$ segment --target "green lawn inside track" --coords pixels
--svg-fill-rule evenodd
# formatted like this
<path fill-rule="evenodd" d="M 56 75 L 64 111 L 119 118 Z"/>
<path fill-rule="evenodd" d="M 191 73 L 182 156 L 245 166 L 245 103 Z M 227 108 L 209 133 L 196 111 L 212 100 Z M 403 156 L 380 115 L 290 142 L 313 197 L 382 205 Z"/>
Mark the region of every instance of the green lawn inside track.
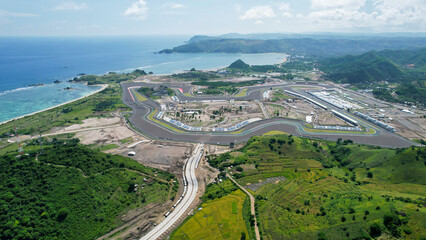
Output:
<path fill-rule="evenodd" d="M 396 236 L 403 239 L 421 239 L 426 237 L 426 155 L 426 148 L 412 147 L 405 149 L 387 149 L 341 142 L 337 143 L 296 137 L 289 135 L 254 137 L 243 147 L 218 156 L 211 156 L 209 162 L 220 170 L 228 170 L 240 184 L 244 186 L 261 182 L 273 177 L 283 176 L 287 179 L 270 183 L 262 186 L 253 193 L 256 198 L 256 212 L 262 239 L 369 239 L 379 237 L 371 232 L 370 227 L 376 224 L 380 227 L 382 235 Z M 387 215 L 396 220 L 393 224 L 383 224 Z"/>
<path fill-rule="evenodd" d="M 0 239 L 95 239 L 123 224 L 119 216 L 124 214 L 133 209 L 143 207 L 150 203 L 164 203 L 168 198 L 176 194 L 177 186 L 172 188 L 170 183 L 173 178 L 169 173 L 146 167 L 129 158 L 102 153 L 78 144 L 73 140 L 59 141 L 46 146 L 43 154 L 36 157 L 35 153 L 17 158 L 15 154 L 4 155 L 0 156 L 0 213 Z M 134 191 L 136 183 L 139 187 Z M 158 172 L 156 178 L 154 172 Z"/>

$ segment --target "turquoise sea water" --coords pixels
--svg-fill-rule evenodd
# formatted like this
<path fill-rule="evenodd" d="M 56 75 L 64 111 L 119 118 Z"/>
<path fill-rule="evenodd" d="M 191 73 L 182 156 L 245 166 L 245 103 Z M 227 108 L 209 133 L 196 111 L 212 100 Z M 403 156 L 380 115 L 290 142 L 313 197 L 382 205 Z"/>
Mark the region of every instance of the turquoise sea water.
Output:
<path fill-rule="evenodd" d="M 200 69 L 209 69 L 227 66 L 236 60 L 241 59 L 250 64 L 269 64 L 281 62 L 286 54 L 226 54 L 222 53 L 172 54 L 154 54 L 165 48 L 170 48 L 184 43 L 188 36 L 153 36 L 149 37 L 110 37 L 54 38 L 4 37 L 0 39 L 0 122 L 5 121 L 63 103 L 86 95 L 100 88 L 65 82 L 80 73 L 91 74 L 104 74 L 111 71 L 120 73 L 141 69 L 159 74 L 173 73 L 193 68 Z M 45 86 L 31 87 L 27 85 L 41 83 Z M 51 84 L 55 80 L 65 81 L 59 84 Z M 70 91 L 62 90 L 68 86 L 75 89 Z"/>
<path fill-rule="evenodd" d="M 18 117 L 54 106 L 85 96 L 99 89 L 99 86 L 88 86 L 80 84 L 65 82 L 66 83 L 52 84 L 47 84 L 43 86 L 32 87 L 28 87 L 11 91 L 6 93 L 0 93 L 0 122 L 6 121 Z M 63 90 L 68 87 L 72 90 Z"/>

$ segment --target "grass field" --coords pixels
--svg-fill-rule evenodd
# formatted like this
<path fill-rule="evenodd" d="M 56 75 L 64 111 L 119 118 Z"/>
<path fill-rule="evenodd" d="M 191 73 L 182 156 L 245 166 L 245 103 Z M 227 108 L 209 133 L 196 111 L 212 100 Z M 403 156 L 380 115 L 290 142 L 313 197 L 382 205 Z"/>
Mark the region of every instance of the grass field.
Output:
<path fill-rule="evenodd" d="M 134 89 L 132 89 L 133 94 L 135 95 L 138 101 L 142 102 L 147 100 L 149 100 L 137 91 Z"/>
<path fill-rule="evenodd" d="M 234 96 L 236 97 L 242 97 L 247 95 L 247 88 L 244 88 L 244 89 L 239 92 L 239 93 Z"/>
<path fill-rule="evenodd" d="M 287 134 L 286 132 L 280 131 L 269 131 L 271 132 L 264 133 L 263 136 L 267 136 L 278 135 Z"/>
<path fill-rule="evenodd" d="M 148 119 L 159 124 L 160 125 L 176 132 L 182 132 L 180 133 L 185 132 L 181 130 L 172 126 L 172 125 L 166 123 L 159 120 L 154 117 L 155 115 L 158 111 L 158 109 L 155 109 L 153 112 L 148 115 Z"/>
<path fill-rule="evenodd" d="M 129 143 L 133 141 L 133 138 L 131 137 L 130 137 L 120 140 L 120 143 L 125 144 Z"/>
<path fill-rule="evenodd" d="M 188 220 L 173 233 L 170 239 L 184 240 L 185 239 L 202 239 L 206 240 L 211 239 L 211 240 L 224 239 L 240 239 L 243 233 L 248 237 L 248 233 L 245 222 L 243 218 L 243 206 L 246 196 L 247 195 L 240 190 L 236 190 L 223 197 L 206 202 L 201 205 L 201 210 L 198 211 Z"/>

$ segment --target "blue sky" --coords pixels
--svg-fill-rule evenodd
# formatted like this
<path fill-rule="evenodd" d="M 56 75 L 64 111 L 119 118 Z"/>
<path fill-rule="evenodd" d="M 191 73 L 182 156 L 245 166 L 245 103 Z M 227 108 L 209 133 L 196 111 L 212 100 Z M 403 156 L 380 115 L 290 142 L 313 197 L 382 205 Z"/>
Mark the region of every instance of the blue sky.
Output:
<path fill-rule="evenodd" d="M 206 34 L 213 35 L 236 32 L 240 33 L 273 32 L 289 33 L 322 32 L 426 32 L 426 0 L 299 0 L 277 1 L 243 0 L 194 0 L 178 1 L 156 0 L 70 0 L 0 0 L 0 35 L 7 36 L 57 36 L 106 35 L 143 35 L 176 34 L 186 35 L 199 34 Z"/>

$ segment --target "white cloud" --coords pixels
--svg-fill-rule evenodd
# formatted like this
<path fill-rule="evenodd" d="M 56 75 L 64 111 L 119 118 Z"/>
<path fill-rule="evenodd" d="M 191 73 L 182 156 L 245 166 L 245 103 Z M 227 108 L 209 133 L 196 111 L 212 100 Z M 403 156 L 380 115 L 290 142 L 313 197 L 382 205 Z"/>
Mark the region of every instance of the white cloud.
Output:
<path fill-rule="evenodd" d="M 281 16 L 285 18 L 292 18 L 293 16 L 293 14 L 291 12 L 291 8 L 289 3 L 280 3 L 282 4 L 278 4 L 278 7 L 281 12 Z"/>
<path fill-rule="evenodd" d="M 269 6 L 255 6 L 248 10 L 242 15 L 240 17 L 241 20 L 254 19 L 272 18 L 276 17 L 274 10 Z"/>
<path fill-rule="evenodd" d="M 383 31 L 398 30 L 405 31 L 405 27 L 422 26 L 426 25 L 426 6 L 423 0 L 372 0 L 371 6 L 366 6 L 366 0 L 341 0 L 337 1 L 329 0 L 311 0 L 311 11 L 306 17 L 307 24 L 312 24 L 322 29 L 344 29 L 348 30 L 356 28 L 364 28 Z"/>
<path fill-rule="evenodd" d="M 293 16 L 294 15 L 289 12 L 283 12 L 281 15 L 282 17 L 287 18 L 292 18 Z"/>
<path fill-rule="evenodd" d="M 423 25 L 426 24 L 426 5 L 424 0 L 406 0 L 402 1 L 390 0 L 382 1 L 384 0 L 376 0 L 373 4 L 375 8 L 377 16 L 376 18 L 377 22 L 383 24 L 400 25 L 410 23 Z"/>
<path fill-rule="evenodd" d="M 39 15 L 27 13 L 16 12 L 13 12 L 2 10 L 0 8 L 0 17 L 4 19 L 11 17 L 35 17 Z"/>
<path fill-rule="evenodd" d="M 171 2 L 167 3 L 166 3 L 161 6 L 161 8 L 177 9 L 180 9 L 185 8 L 185 5 L 177 3 Z"/>
<path fill-rule="evenodd" d="M 64 2 L 61 4 L 55 7 L 54 10 L 59 11 L 76 11 L 83 10 L 87 9 L 87 4 L 85 3 L 78 4 L 73 1 L 68 1 L 70 2 Z"/>
<path fill-rule="evenodd" d="M 257 20 L 255 23 L 257 25 L 265 23 L 261 20 Z"/>
<path fill-rule="evenodd" d="M 367 0 L 311 0 L 311 7 L 313 10 L 324 9 L 330 9 L 342 8 L 346 10 L 357 10 L 361 7 L 365 5 L 366 1 Z"/>
<path fill-rule="evenodd" d="M 288 3 L 280 3 L 278 6 L 279 10 L 284 11 L 289 11 L 290 9 L 290 4 Z"/>
<path fill-rule="evenodd" d="M 127 9 L 126 10 L 124 14 L 127 16 L 131 17 L 138 20 L 142 20 L 146 18 L 148 10 L 147 3 L 143 0 L 139 0 L 135 2 Z"/>

